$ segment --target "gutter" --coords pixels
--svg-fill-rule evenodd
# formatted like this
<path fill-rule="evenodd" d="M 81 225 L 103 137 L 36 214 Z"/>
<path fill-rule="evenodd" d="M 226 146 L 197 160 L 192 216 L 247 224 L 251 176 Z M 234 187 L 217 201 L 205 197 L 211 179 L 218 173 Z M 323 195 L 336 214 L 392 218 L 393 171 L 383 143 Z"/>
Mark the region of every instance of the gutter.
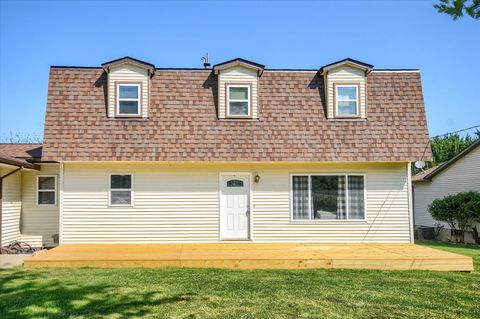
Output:
<path fill-rule="evenodd" d="M 23 168 L 27 168 L 36 170 L 40 170 L 40 166 L 35 164 L 30 163 L 21 161 L 11 158 L 0 156 L 0 163 L 2 163 L 14 166 Z"/>

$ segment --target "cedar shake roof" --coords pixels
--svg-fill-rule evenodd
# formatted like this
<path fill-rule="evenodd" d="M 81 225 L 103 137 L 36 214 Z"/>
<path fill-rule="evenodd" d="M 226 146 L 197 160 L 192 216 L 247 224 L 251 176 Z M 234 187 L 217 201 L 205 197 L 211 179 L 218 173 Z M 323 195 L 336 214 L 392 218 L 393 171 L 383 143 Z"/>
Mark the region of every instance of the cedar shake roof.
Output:
<path fill-rule="evenodd" d="M 326 120 L 323 78 L 317 71 L 283 71 L 265 70 L 259 81 L 259 120 L 218 120 L 217 115 L 217 77 L 209 70 L 179 69 L 175 70 L 159 69 L 151 79 L 149 114 L 149 119 L 121 119 L 107 118 L 107 77 L 102 69 L 70 68 L 52 67 L 50 73 L 43 153 L 42 160 L 69 161 L 298 161 L 302 162 L 323 161 L 413 161 L 430 158 L 430 149 L 425 150 L 428 138 L 420 76 L 419 72 L 371 72 L 367 79 L 367 120 L 354 121 Z"/>
<path fill-rule="evenodd" d="M 19 143 L 0 143 L 0 163 L 16 166 L 23 166 L 29 168 L 35 168 L 36 166 L 31 163 L 40 160 L 42 152 L 42 144 L 35 144 L 31 143 L 27 144 Z"/>

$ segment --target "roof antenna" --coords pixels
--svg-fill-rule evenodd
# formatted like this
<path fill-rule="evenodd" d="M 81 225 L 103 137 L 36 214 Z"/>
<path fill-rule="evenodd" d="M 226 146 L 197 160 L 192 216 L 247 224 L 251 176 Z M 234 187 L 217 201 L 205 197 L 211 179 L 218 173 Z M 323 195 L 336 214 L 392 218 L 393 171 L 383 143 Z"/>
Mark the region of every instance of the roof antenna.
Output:
<path fill-rule="evenodd" d="M 211 65 L 209 61 L 209 56 L 208 51 L 205 56 L 200 59 L 204 61 L 203 65 L 205 69 L 211 68 L 210 67 Z"/>

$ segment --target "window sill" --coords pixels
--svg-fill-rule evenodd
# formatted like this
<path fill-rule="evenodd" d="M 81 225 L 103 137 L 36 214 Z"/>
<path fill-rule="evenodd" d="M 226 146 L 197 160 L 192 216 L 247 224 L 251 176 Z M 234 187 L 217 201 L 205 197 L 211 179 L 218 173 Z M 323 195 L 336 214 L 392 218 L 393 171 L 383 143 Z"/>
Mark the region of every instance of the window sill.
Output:
<path fill-rule="evenodd" d="M 147 117 L 141 117 L 137 116 L 133 117 L 134 116 L 130 117 L 109 117 L 108 120 L 111 121 L 131 121 L 142 122 L 146 122 L 150 119 Z"/>
<path fill-rule="evenodd" d="M 366 223 L 367 221 L 366 219 L 362 219 L 354 220 L 351 219 L 347 220 L 336 219 L 326 220 L 295 220 L 291 219 L 290 222 L 292 224 L 321 224 L 340 223 Z"/>
<path fill-rule="evenodd" d="M 326 120 L 329 122 L 366 122 L 369 120 L 366 118 L 330 118 Z"/>

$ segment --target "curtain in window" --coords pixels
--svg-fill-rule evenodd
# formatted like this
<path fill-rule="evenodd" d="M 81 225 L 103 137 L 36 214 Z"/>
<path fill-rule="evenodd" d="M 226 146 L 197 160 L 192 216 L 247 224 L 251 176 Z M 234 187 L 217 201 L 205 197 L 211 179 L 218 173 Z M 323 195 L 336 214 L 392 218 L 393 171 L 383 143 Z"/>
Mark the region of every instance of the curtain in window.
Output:
<path fill-rule="evenodd" d="M 338 176 L 338 181 L 337 202 L 337 219 L 346 219 L 346 205 L 345 200 L 346 192 L 345 181 L 345 177 L 343 176 Z"/>
<path fill-rule="evenodd" d="M 308 180 L 309 176 L 293 176 L 293 219 L 309 219 L 309 205 L 308 201 L 309 199 L 308 192 L 309 185 Z"/>
<path fill-rule="evenodd" d="M 365 208 L 364 205 L 364 176 L 348 176 L 348 188 L 349 196 L 348 200 L 349 210 L 349 219 L 364 219 Z"/>

